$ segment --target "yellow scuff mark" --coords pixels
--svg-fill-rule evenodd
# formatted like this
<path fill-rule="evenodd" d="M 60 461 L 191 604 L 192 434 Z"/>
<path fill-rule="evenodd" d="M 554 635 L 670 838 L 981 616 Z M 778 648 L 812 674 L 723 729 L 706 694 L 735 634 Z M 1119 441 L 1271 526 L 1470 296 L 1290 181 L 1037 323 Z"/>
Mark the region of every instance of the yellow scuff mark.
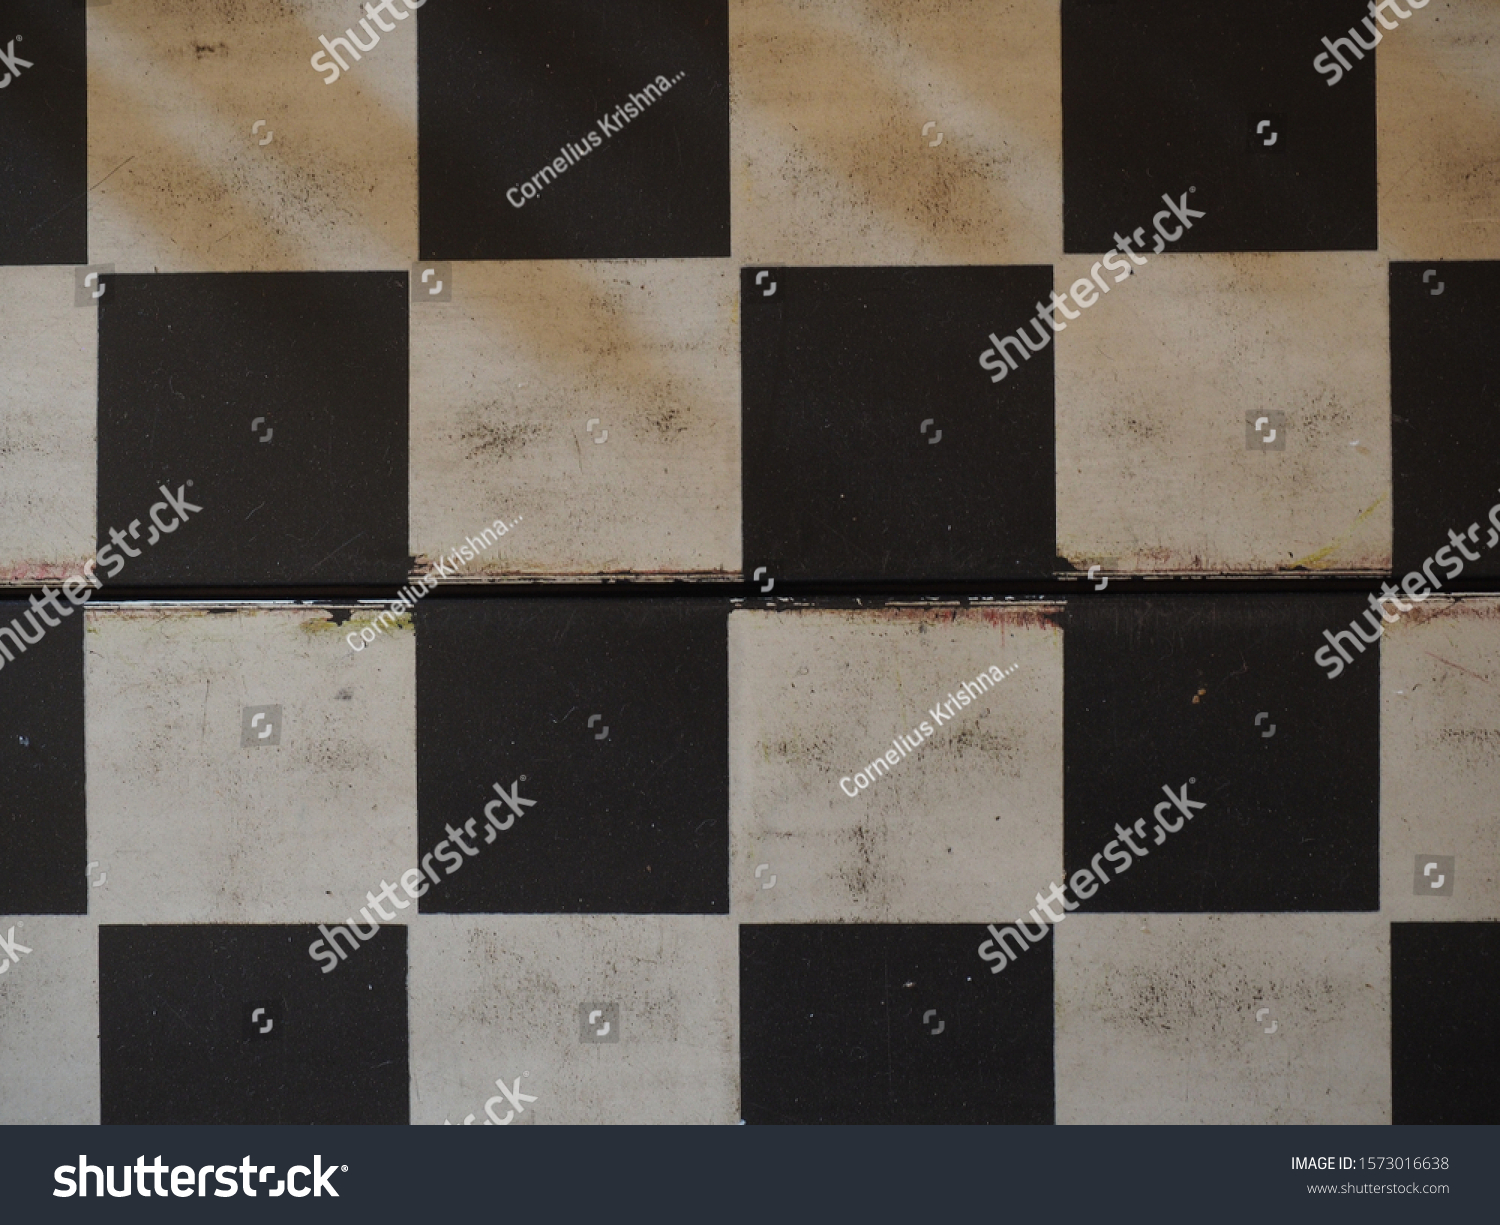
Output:
<path fill-rule="evenodd" d="M 1388 498 L 1389 494 L 1383 494 L 1369 507 L 1359 513 L 1347 532 L 1328 545 L 1302 558 L 1294 560 L 1288 568 L 1294 569 L 1298 568 L 1315 569 L 1332 567 L 1322 567 L 1318 564 L 1343 545 L 1353 536 L 1358 527 L 1368 519 Z"/>
<path fill-rule="evenodd" d="M 414 629 L 414 620 L 410 612 L 394 614 L 377 627 L 376 623 L 387 609 L 378 609 L 371 612 L 355 612 L 346 620 L 341 623 L 335 622 L 332 617 L 310 618 L 302 622 L 299 627 L 305 634 L 333 633 L 346 638 L 349 632 L 357 632 L 367 627 L 374 628 L 377 633 Z"/>

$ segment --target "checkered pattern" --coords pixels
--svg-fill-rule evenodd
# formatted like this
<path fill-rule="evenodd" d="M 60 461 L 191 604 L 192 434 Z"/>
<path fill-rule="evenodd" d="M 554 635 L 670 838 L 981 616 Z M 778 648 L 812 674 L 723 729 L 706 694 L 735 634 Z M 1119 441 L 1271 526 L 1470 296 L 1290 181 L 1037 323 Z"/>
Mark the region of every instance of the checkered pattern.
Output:
<path fill-rule="evenodd" d="M 1211 11 L 1187 0 L 1017 0 L 931 5 L 722 0 L 385 5 L 378 22 L 349 0 L 206 5 L 174 0 L 18 4 L 0 14 L 10 79 L 0 91 L 0 578 L 0 1018 L 0 1120 L 11 1122 L 1495 1122 L 1500 830 L 1489 811 L 1500 646 L 1494 597 L 1451 595 L 1494 575 L 1500 182 L 1488 172 L 1496 79 L 1485 7 L 1436 0 L 1384 34 L 1378 57 L 1330 88 L 1311 60 L 1366 15 L 1354 0 Z M 1207 807 L 995 973 L 978 949 L 1185 784 Z M 1141 228 L 1144 258 L 994 382 L 984 355 L 1097 272 L 1104 249 Z M 1065 598 L 988 598 L 1090 571 L 1111 575 L 1281 578 L 1273 593 L 1118 594 L 1092 577 Z M 1434 577 L 1442 593 L 1381 622 L 1364 594 L 1298 590 L 1306 575 Z M 351 594 L 433 577 L 462 544 L 475 555 L 383 623 Z M 79 575 L 98 552 L 102 594 L 43 616 L 25 598 Z M 1353 622 L 1384 633 L 1331 680 L 1313 656 Z M 1164 195 L 1203 215 L 1153 252 Z M 412 875 L 427 885 L 369 939 L 357 934 Z M 535 801 L 502 830 L 484 815 L 499 789 Z M 963 705 L 953 695 L 993 665 L 1005 680 Z M 169 533 L 157 510 L 173 495 L 197 508 Z M 558 596 L 508 586 L 540 579 L 592 585 Z M 331 43 L 344 58 L 336 80 L 309 61 Z M 1433 558 L 1464 541 L 1462 579 Z"/>

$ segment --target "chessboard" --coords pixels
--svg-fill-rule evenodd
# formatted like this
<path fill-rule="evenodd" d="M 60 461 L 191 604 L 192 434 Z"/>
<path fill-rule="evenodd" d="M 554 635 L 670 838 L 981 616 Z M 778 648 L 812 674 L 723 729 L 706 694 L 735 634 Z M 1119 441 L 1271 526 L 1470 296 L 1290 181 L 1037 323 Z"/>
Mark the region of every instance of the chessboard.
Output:
<path fill-rule="evenodd" d="M 425 0 L 8 0 L 0 10 L 0 1123 L 1495 1123 L 1500 1086 L 1500 822 L 1491 809 L 1500 729 L 1500 171 L 1494 157 L 1497 15 L 1487 4 L 1269 0 L 1253 10 L 1176 0 Z"/>

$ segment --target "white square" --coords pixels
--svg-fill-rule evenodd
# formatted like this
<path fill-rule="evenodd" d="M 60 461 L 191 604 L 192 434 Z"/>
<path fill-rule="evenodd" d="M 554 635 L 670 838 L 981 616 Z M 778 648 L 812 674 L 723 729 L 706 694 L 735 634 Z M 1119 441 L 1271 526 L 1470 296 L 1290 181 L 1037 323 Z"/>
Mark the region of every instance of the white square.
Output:
<path fill-rule="evenodd" d="M 1320 914 L 1148 915 L 1080 913 L 1059 922 L 1054 933 L 1056 1120 L 1059 1124 L 1388 1124 L 1391 1118 L 1389 924 L 1382 916 Z"/>
<path fill-rule="evenodd" d="M 353 653 L 326 609 L 242 607 L 231 611 L 90 605 L 86 626 L 86 753 L 90 858 L 108 872 L 107 884 L 90 892 L 91 914 L 110 923 L 300 923 L 338 921 L 365 904 L 366 894 L 413 865 L 416 856 L 414 644 L 410 629 L 389 635 L 381 653 Z M 284 709 L 286 726 L 276 748 L 243 748 L 245 707 L 261 708 L 269 697 Z"/>
<path fill-rule="evenodd" d="M 1500 825 L 1494 818 L 1494 797 L 1500 790 L 1500 698 L 1492 681 L 1500 672 L 1500 638 L 1495 634 L 1500 601 L 1493 597 L 1430 597 L 1420 604 L 1401 596 L 1413 609 L 1387 628 L 1380 646 L 1381 694 L 1381 912 L 1390 920 L 1494 921 L 1500 918 Z M 1413 889 L 1415 857 L 1452 857 L 1453 877 L 1427 897 Z M 1402 575 L 1391 584 L 1399 591 Z"/>
<path fill-rule="evenodd" d="M 0 938 L 15 929 L 15 943 L 29 949 L 0 976 L 0 1125 L 80 1124 L 97 1125 L 100 1121 L 97 922 L 84 916 L 0 916 Z"/>
<path fill-rule="evenodd" d="M 413 1124 L 460 1124 L 470 1115 L 482 1126 L 498 1079 L 535 1097 L 509 1124 L 734 1123 L 739 1119 L 738 1016 L 738 926 L 725 916 L 422 916 L 410 927 L 409 992 Z M 621 1026 L 619 1042 L 579 1042 L 579 1003 L 589 1001 L 616 1001 Z M 513 1108 L 502 1099 L 492 1111 L 502 1118 Z"/>
<path fill-rule="evenodd" d="M 1054 605 L 1018 608 L 855 611 L 735 611 L 730 618 L 731 908 L 744 922 L 987 922 L 1025 909 L 1062 871 L 1062 640 Z M 993 666 L 1005 677 L 951 717 L 931 709 Z"/>
<path fill-rule="evenodd" d="M 734 187 L 732 243 L 736 261 L 745 264 L 862 265 L 1050 263 L 1062 248 L 1061 32 L 1058 5 L 1009 0 L 958 3 L 866 5 L 859 0 L 821 0 L 815 5 L 743 0 L 731 5 L 731 141 Z"/>
<path fill-rule="evenodd" d="M 74 307 L 74 270 L 70 267 L 0 267 L 0 335 L 5 338 L 3 375 L 0 379 L 0 579 L 31 583 L 75 577 L 94 552 L 97 450 L 97 314 Z"/>
<path fill-rule="evenodd" d="M 1387 569 L 1391 556 L 1388 262 L 1373 253 L 1157 255 L 1072 320 L 1056 341 L 1057 552 L 1077 566 L 1098 555 L 1118 556 L 1125 572 L 1261 574 L 1297 569 L 1360 572 Z M 1247 416 L 1285 412 L 1295 440 L 1290 446 L 1246 450 Z M 1068 257 L 1055 268 L 1059 290 L 1087 274 L 1097 257 Z"/>
<path fill-rule="evenodd" d="M 133 0 L 90 13 L 88 30 L 89 242 L 92 262 L 114 262 L 121 272 L 360 270 L 406 267 L 417 255 L 416 20 L 402 22 L 331 86 L 310 61 L 323 50 L 318 37 L 339 35 L 358 20 L 358 7 L 342 0 L 303 0 L 295 5 L 204 5 L 185 0 Z"/>
<path fill-rule="evenodd" d="M 624 573 L 725 578 L 738 573 L 741 555 L 737 272 L 722 261 L 535 262 L 461 264 L 451 304 L 435 310 L 413 309 L 411 317 L 411 549 L 421 565 L 441 557 L 472 532 L 498 518 L 523 521 L 493 556 L 469 566 L 468 574 L 585 578 Z"/>

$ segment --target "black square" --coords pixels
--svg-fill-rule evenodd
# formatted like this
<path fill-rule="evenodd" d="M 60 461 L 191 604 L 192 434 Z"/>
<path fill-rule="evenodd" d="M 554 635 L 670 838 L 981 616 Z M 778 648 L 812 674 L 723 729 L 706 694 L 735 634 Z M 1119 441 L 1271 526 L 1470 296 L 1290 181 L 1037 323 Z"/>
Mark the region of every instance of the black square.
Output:
<path fill-rule="evenodd" d="M 61 617 L 43 589 L 40 610 L 23 600 L 0 601 L 0 914 L 87 914 L 83 612 L 62 595 L 55 596 L 56 606 L 72 612 Z M 75 595 L 89 589 L 74 585 Z"/>
<path fill-rule="evenodd" d="M 1070 602 L 1064 618 L 1064 859 L 1068 876 L 1086 868 L 1106 878 L 1083 908 L 1111 912 L 1250 912 L 1361 911 L 1379 908 L 1379 642 L 1331 678 L 1314 653 L 1331 650 L 1324 633 L 1342 631 L 1370 605 L 1365 597 L 1338 595 L 1245 596 L 1209 595 Z M 1188 819 L 1170 800 L 1185 788 L 1188 802 L 1207 805 Z"/>
<path fill-rule="evenodd" d="M 961 925 L 832 924 L 745 925 L 740 928 L 740 1033 L 742 1112 L 746 1123 L 834 1124 L 1053 1123 L 1053 941 L 1029 950 L 998 976 L 977 969 L 976 949 L 987 936 L 986 928 Z"/>
<path fill-rule="evenodd" d="M 1206 216 L 1180 228 L 1168 212 L 1163 219 L 1166 232 L 1182 231 L 1165 249 L 1187 251 L 1375 250 L 1377 242 L 1375 69 L 1371 54 L 1335 84 L 1313 62 L 1326 52 L 1322 39 L 1343 37 L 1368 14 L 1366 0 L 1267 0 L 1252 10 L 1191 0 L 1136 0 L 1111 5 L 1062 0 L 1062 76 L 1065 251 L 1104 252 L 1143 227 L 1148 243 L 1166 195 L 1176 201 L 1195 187 L 1192 206 Z M 1284 153 L 1272 157 L 1247 142 L 1247 115 L 1257 122 L 1278 116 L 1284 124 Z"/>
<path fill-rule="evenodd" d="M 1495 1039 L 1500 1030 L 1500 922 L 1412 922 L 1391 924 L 1392 1116 L 1393 1124 L 1500 1124 L 1500 1056 Z"/>
<path fill-rule="evenodd" d="M 473 0 L 425 7 L 419 38 L 420 258 L 455 260 L 722 257 L 730 254 L 728 0 L 564 0 L 532 5 Z"/>
<path fill-rule="evenodd" d="M 1494 341 L 1500 327 L 1500 261 L 1392 263 L 1390 269 L 1393 510 L 1393 571 L 1400 579 L 1416 571 L 1425 587 L 1435 580 L 1446 590 L 1462 589 L 1461 575 L 1496 578 L 1500 571 L 1500 425 L 1500 353 Z"/>
<path fill-rule="evenodd" d="M 98 539 L 112 550 L 101 558 L 100 573 L 121 586 L 400 583 L 409 572 L 407 497 L 408 437 L 408 332 L 407 273 L 117 274 L 99 308 Z M 201 511 L 156 510 L 157 525 L 174 524 L 169 536 L 153 527 L 152 509 L 163 503 L 162 486 Z M 137 558 L 111 545 L 111 530 L 122 532 Z"/>
<path fill-rule="evenodd" d="M 101 1122 L 111 1124 L 404 1124 L 409 1121 L 406 927 L 385 926 L 327 975 L 307 950 L 321 936 L 317 926 L 176 925 L 164 926 L 103 926 L 99 930 Z M 280 1006 L 280 1041 L 249 1041 L 244 1034 L 254 1007 Z"/>
<path fill-rule="evenodd" d="M 772 579 L 945 581 L 1049 577 L 1056 567 L 1055 528 L 1054 361 L 1050 327 L 1035 317 L 1053 289 L 1048 266 L 901 268 L 748 268 L 741 271 L 744 555 L 746 569 L 765 567 Z M 1018 330 L 1033 337 L 1034 353 L 1013 337 Z"/>
<path fill-rule="evenodd" d="M 17 0 L 5 6 L 0 49 L 18 70 L 13 73 L 5 62 L 0 65 L 0 182 L 0 265 L 87 264 L 87 101 L 85 12 L 47 0 Z"/>
<path fill-rule="evenodd" d="M 659 599 L 428 601 L 417 606 L 418 850 L 439 878 L 420 903 L 423 913 L 728 913 L 728 744 L 727 605 L 717 601 Z M 517 816 L 495 795 L 497 789 L 534 804 Z"/>

